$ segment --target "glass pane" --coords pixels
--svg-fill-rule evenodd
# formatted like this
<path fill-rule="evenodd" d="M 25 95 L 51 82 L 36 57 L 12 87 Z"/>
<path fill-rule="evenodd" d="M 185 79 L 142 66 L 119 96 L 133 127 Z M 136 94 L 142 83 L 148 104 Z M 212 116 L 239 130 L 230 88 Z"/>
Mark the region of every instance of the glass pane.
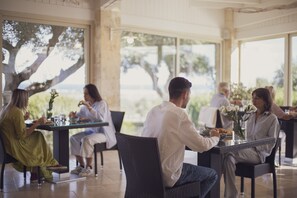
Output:
<path fill-rule="evenodd" d="M 192 82 L 191 99 L 187 107 L 189 113 L 191 117 L 193 122 L 198 126 L 198 119 L 200 108 L 203 106 L 209 105 L 211 98 L 215 91 L 216 80 L 216 76 L 215 63 L 217 62 L 216 57 L 216 49 L 219 49 L 216 43 L 212 43 L 202 42 L 186 39 L 181 39 L 179 48 L 180 52 L 180 72 L 177 76 L 182 76 L 188 79 Z"/>
<path fill-rule="evenodd" d="M 67 113 L 71 110 L 76 110 L 77 106 L 77 101 L 82 98 L 82 88 L 85 83 L 85 76 L 84 43 L 85 29 L 81 28 L 51 25 L 23 22 L 8 20 L 4 20 L 2 24 L 2 32 L 3 44 L 2 48 L 3 58 L 3 68 L 2 79 L 3 85 L 2 90 L 4 94 L 3 100 L 3 104 L 7 104 L 11 91 L 16 88 L 20 88 L 28 90 L 30 95 L 30 104 L 29 109 L 33 117 L 43 114 L 48 105 L 49 93 L 50 89 L 55 88 L 59 92 L 59 96 L 55 101 L 53 112 L 54 114 L 63 113 Z"/>
<path fill-rule="evenodd" d="M 292 86 L 293 90 L 292 95 L 292 105 L 295 106 L 297 105 L 297 36 L 293 36 L 291 40 L 292 41 L 291 46 L 292 46 L 291 51 L 291 64 L 292 82 Z"/>
<path fill-rule="evenodd" d="M 158 104 L 163 100 L 168 100 L 167 86 L 168 82 L 174 75 L 175 69 L 174 70 L 176 50 L 175 38 L 141 33 L 129 32 L 123 32 L 121 42 L 121 78 L 120 82 L 121 90 L 121 109 L 126 112 L 125 117 L 125 125 L 123 130 L 130 131 L 137 131 L 139 126 L 142 126 L 142 124 L 145 119 L 147 112 L 154 106 Z"/>
<path fill-rule="evenodd" d="M 277 39 L 262 40 L 243 43 L 241 46 L 241 62 L 240 79 L 243 85 L 249 88 L 254 87 L 262 87 L 271 85 L 275 87 L 276 92 L 276 96 L 275 101 L 278 105 L 284 105 L 284 51 L 284 38 L 275 38 Z"/>

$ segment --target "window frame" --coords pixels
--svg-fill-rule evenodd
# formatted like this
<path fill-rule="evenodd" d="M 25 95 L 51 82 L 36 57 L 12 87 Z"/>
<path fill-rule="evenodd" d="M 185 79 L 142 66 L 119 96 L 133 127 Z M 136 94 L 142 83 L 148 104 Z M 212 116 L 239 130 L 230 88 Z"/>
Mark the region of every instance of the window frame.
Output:
<path fill-rule="evenodd" d="M 22 22 L 36 23 L 50 25 L 64 26 L 69 27 L 69 26 L 78 28 L 82 28 L 85 29 L 84 40 L 85 40 L 84 44 L 85 71 L 85 78 L 86 76 L 85 82 L 88 83 L 90 82 L 90 74 L 92 70 L 91 66 L 93 61 L 92 55 L 93 47 L 91 44 L 92 33 L 94 28 L 92 22 L 90 21 L 77 20 L 76 19 L 77 23 L 73 23 L 73 20 L 68 19 L 60 18 L 47 17 L 33 14 L 23 14 L 17 13 L 3 12 L 2 14 L 0 13 L 1 30 L 0 31 L 1 35 L 2 35 L 2 25 L 4 20 L 12 20 Z M 3 74 L 2 55 L 0 58 L 0 73 L 1 71 L 0 82 L 1 89 L 0 96 L 1 100 L 0 101 L 0 105 L 1 107 L 3 102 L 2 99 L 3 95 L 2 88 L 2 72 Z M 2 50 L 2 36 L 1 36 L 0 45 Z"/>

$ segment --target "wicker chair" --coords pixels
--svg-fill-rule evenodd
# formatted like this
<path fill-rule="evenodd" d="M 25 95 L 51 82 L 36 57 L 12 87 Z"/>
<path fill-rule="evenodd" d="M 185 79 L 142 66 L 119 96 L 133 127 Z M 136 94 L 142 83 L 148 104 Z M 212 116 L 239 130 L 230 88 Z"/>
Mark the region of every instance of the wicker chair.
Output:
<path fill-rule="evenodd" d="M 100 152 L 101 160 L 101 166 L 103 166 L 104 162 L 103 155 L 103 151 L 115 150 L 119 150 L 118 149 L 117 145 L 116 145 L 109 149 L 106 147 L 106 143 L 98 143 L 94 145 L 94 160 L 95 172 L 95 176 L 97 176 L 98 175 L 97 170 L 97 152 Z M 116 133 L 120 133 L 124 117 L 125 113 L 126 112 L 115 111 L 111 111 L 111 115 L 112 119 L 116 132 Z M 120 153 L 118 151 L 119 160 L 120 170 L 122 170 L 122 165 Z"/>
<path fill-rule="evenodd" d="M 162 175 L 160 159 L 157 140 L 156 138 L 143 137 L 139 137 L 122 134 L 116 134 L 119 152 L 121 154 L 127 181 L 126 186 L 125 198 L 161 198 L 165 197 L 172 198 L 200 197 L 200 182 L 195 182 L 182 185 L 170 188 L 166 188 L 164 185 Z"/>
<path fill-rule="evenodd" d="M 0 187 L 0 191 L 3 191 L 4 181 L 4 175 L 5 165 L 10 163 L 14 163 L 18 161 L 6 152 L 3 142 L 2 136 L 0 133 L 0 163 L 2 164 L 1 169 L 1 174 Z M 38 185 L 41 185 L 40 167 L 38 165 L 37 169 L 38 181 Z M 26 181 L 26 166 L 23 166 L 24 181 Z"/>
<path fill-rule="evenodd" d="M 244 163 L 240 163 L 236 164 L 236 175 L 241 177 L 241 193 L 244 193 L 244 177 L 250 178 L 251 180 L 251 197 L 254 198 L 255 196 L 255 178 L 256 178 L 263 175 L 268 173 L 272 173 L 273 175 L 273 190 L 274 198 L 277 198 L 277 182 L 276 177 L 275 162 L 275 158 L 276 152 L 279 146 L 280 140 L 280 138 L 277 138 L 277 140 L 273 149 L 271 153 L 267 158 L 266 156 L 266 161 L 263 163 L 258 164 Z"/>

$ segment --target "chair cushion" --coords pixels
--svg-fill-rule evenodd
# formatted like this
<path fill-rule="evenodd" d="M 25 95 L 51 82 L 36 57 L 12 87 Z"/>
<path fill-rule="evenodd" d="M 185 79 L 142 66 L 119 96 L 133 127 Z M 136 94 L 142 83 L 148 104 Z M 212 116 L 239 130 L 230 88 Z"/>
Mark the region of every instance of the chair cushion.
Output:
<path fill-rule="evenodd" d="M 267 173 L 271 173 L 272 171 L 272 169 L 269 163 L 256 164 L 244 163 L 240 163 L 236 164 L 236 170 L 235 172 L 237 176 L 240 176 L 250 178 L 255 178 L 262 175 Z"/>

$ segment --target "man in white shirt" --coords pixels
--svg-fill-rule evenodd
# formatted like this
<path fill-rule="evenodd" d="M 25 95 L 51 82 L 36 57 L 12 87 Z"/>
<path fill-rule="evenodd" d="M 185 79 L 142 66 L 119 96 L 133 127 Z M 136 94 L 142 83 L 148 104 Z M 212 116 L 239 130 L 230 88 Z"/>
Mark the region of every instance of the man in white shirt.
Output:
<path fill-rule="evenodd" d="M 212 169 L 206 167 L 202 167 L 190 164 L 183 163 L 185 150 L 185 146 L 189 147 L 191 150 L 201 152 L 209 150 L 219 142 L 219 133 L 216 129 L 210 130 L 210 138 L 206 138 L 200 135 L 186 113 L 185 109 L 190 98 L 190 89 L 192 85 L 187 79 L 180 77 L 176 77 L 171 80 L 169 86 L 169 101 L 165 101 L 161 104 L 153 108 L 148 114 L 144 126 L 142 136 L 149 137 L 157 137 L 159 148 L 164 182 L 166 187 L 171 187 L 175 185 L 179 185 L 190 182 L 199 181 L 201 182 L 201 196 L 204 197 L 212 187 L 218 178 L 217 173 Z"/>

